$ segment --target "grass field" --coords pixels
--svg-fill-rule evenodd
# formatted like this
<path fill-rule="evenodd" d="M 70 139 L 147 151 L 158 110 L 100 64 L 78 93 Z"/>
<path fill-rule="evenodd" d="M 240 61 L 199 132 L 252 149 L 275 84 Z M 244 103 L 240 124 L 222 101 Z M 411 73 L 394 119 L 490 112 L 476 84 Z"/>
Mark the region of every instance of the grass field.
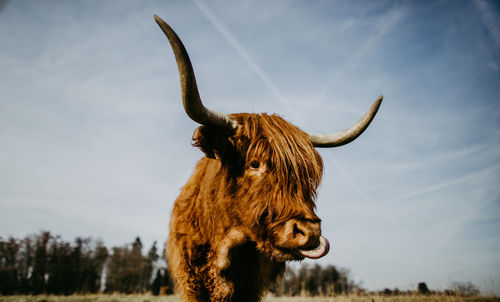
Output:
<path fill-rule="evenodd" d="M 266 297 L 263 302 L 325 302 L 329 301 L 342 302 L 408 302 L 412 301 L 419 302 L 478 302 L 482 301 L 487 302 L 500 302 L 500 297 L 472 297 L 432 296 L 363 296 L 349 295 L 351 296 L 323 297 Z M 41 295 L 33 296 L 27 295 L 25 296 L 0 296 L 0 302 L 182 302 L 179 297 L 175 296 L 130 295 L 82 295 L 60 296 Z"/>

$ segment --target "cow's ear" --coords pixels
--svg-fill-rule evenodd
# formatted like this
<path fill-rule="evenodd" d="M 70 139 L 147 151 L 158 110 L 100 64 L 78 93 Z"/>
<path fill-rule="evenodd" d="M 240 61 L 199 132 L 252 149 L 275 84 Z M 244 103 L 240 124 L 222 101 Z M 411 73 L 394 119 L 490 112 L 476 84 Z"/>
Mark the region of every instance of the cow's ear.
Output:
<path fill-rule="evenodd" d="M 204 125 L 199 127 L 194 131 L 192 139 L 193 139 L 193 146 L 198 147 L 201 151 L 205 153 L 206 157 L 211 158 L 215 158 L 224 159 L 227 155 L 231 153 L 234 148 L 229 139 L 229 135 L 223 130 L 219 128 L 211 126 L 206 126 Z"/>

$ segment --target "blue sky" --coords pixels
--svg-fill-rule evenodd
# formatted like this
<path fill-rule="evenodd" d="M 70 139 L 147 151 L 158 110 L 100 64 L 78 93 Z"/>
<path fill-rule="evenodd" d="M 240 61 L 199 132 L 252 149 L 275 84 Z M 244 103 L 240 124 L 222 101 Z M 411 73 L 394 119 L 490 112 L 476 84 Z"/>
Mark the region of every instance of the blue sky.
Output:
<path fill-rule="evenodd" d="M 172 203 L 202 154 L 189 143 L 196 125 L 182 112 L 177 69 L 167 40 L 155 23 L 152 14 L 158 14 L 175 29 L 187 47 L 193 63 L 203 101 L 212 109 L 223 112 L 276 112 L 308 132 L 335 132 L 350 126 L 366 111 L 377 96 L 384 94 L 383 105 L 369 129 L 357 141 L 339 148 L 319 150 L 325 162 L 325 174 L 317 203 L 324 234 L 333 245 L 330 254 L 318 261 L 349 268 L 353 278 L 372 290 L 386 287 L 413 288 L 423 280 L 432 288 L 443 289 L 454 281 L 472 281 L 484 291 L 500 294 L 500 53 L 500 6 L 494 1 L 199 1 L 9 1 L 0 12 L 0 236 L 23 237 L 44 228 L 70 241 L 78 235 L 103 238 L 107 245 L 122 245 L 140 235 L 148 247 L 154 240 L 165 241 Z"/>

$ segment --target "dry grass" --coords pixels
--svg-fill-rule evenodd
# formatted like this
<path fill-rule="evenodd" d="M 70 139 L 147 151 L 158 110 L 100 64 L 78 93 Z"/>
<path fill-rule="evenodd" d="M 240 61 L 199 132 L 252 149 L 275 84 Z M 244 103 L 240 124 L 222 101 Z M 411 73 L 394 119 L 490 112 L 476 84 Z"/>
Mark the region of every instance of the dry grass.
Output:
<path fill-rule="evenodd" d="M 0 296 L 0 302 L 181 302 L 180 298 L 176 296 L 160 296 L 146 295 L 127 295 L 115 294 L 111 295 L 103 294 L 97 294 L 95 295 L 72 295 L 66 296 L 44 295 L 26 295 L 4 296 Z"/>
<path fill-rule="evenodd" d="M 351 296 L 321 297 L 273 297 L 269 296 L 263 300 L 266 302 L 349 302 L 484 302 L 500 302 L 500 298 L 496 297 L 460 297 L 431 295 L 431 296 L 363 296 L 349 295 Z M 28 295 L 4 296 L 0 296 L 0 302 L 182 302 L 179 297 L 175 296 L 130 295 L 72 295 L 68 296 L 38 295 L 34 296 Z"/>
<path fill-rule="evenodd" d="M 410 296 L 365 296 L 352 295 L 348 296 L 322 297 L 310 298 L 312 297 L 267 297 L 264 302 L 341 302 L 478 302 L 482 301 L 487 302 L 500 302 L 500 298 L 496 297 L 458 297 L 434 295 L 426 296 L 420 296 L 416 295 Z"/>

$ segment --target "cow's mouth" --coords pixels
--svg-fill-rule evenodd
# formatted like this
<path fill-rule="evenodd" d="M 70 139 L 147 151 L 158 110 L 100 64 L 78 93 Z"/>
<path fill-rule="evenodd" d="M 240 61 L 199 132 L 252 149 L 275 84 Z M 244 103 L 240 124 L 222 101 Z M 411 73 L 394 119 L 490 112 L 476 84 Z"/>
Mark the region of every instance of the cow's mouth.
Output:
<path fill-rule="evenodd" d="M 324 237 L 320 236 L 319 240 L 319 244 L 315 247 L 309 248 L 304 248 L 278 247 L 276 251 L 282 252 L 278 254 L 281 259 L 286 261 L 301 260 L 305 258 L 316 259 L 320 258 L 324 256 L 328 253 L 330 248 L 330 244 L 328 240 Z"/>
<path fill-rule="evenodd" d="M 316 247 L 312 249 L 297 249 L 298 253 L 304 257 L 312 259 L 316 259 L 320 258 L 324 256 L 329 252 L 330 246 L 329 242 L 325 237 L 321 236 L 320 235 L 319 241 L 319 245 Z"/>

